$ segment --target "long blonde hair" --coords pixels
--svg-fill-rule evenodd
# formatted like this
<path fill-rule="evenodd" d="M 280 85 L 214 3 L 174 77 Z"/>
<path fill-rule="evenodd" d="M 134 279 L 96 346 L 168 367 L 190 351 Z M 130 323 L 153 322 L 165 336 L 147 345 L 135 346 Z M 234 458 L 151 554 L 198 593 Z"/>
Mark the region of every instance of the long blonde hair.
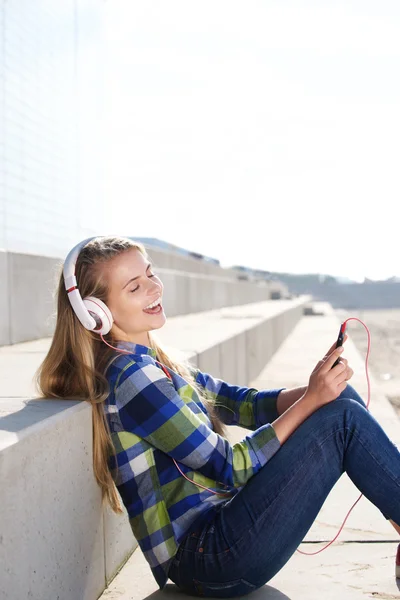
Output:
<path fill-rule="evenodd" d="M 123 513 L 120 498 L 108 465 L 109 456 L 115 453 L 110 430 L 104 412 L 103 403 L 111 392 L 105 374 L 108 366 L 118 353 L 104 344 L 99 335 L 84 328 L 74 313 L 66 292 L 61 264 L 58 287 L 56 293 L 57 301 L 56 325 L 49 351 L 36 373 L 35 379 L 36 387 L 40 397 L 45 398 L 85 400 L 92 404 L 93 468 L 95 477 L 101 489 L 103 503 L 107 502 L 115 513 Z M 107 304 L 108 292 L 106 281 L 101 272 L 101 264 L 111 260 L 125 251 L 136 249 L 148 259 L 148 254 L 142 244 L 123 237 L 101 237 L 91 241 L 81 250 L 76 265 L 75 272 L 81 297 L 94 296 Z M 149 332 L 150 347 L 154 349 L 159 361 L 179 374 L 194 387 L 207 409 L 214 430 L 225 437 L 225 430 L 223 424 L 216 414 L 212 400 L 208 398 L 196 382 L 190 370 L 190 363 L 175 358 L 162 347 L 155 335 Z M 110 333 L 102 337 L 113 346 L 117 341 Z"/>

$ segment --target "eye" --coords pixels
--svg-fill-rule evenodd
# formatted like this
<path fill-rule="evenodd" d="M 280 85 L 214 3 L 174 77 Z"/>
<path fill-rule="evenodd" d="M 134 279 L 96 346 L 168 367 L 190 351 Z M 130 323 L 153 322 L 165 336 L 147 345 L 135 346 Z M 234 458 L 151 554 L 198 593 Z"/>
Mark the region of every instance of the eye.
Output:
<path fill-rule="evenodd" d="M 130 291 L 132 293 L 138 290 L 140 286 L 137 286 L 136 288 Z M 156 273 L 151 273 L 153 274 L 148 275 L 149 278 L 156 276 Z"/>

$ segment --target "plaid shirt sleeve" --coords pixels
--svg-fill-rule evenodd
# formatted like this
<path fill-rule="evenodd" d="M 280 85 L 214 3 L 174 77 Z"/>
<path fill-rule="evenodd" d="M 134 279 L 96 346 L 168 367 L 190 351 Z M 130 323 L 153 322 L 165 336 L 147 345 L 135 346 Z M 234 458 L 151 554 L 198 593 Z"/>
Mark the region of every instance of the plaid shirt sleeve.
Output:
<path fill-rule="evenodd" d="M 284 388 L 257 391 L 257 389 L 232 385 L 207 373 L 201 372 L 198 368 L 193 368 L 192 372 L 195 377 L 196 381 L 203 389 L 208 398 L 214 401 L 216 412 L 221 420 L 228 425 L 238 425 L 253 430 L 257 429 L 263 425 L 274 422 L 279 416 L 277 409 L 277 398 L 279 394 Z"/>
<path fill-rule="evenodd" d="M 204 413 L 197 415 L 182 399 L 171 381 L 155 363 L 129 361 L 122 371 L 114 390 L 116 407 L 123 428 L 142 438 L 177 461 L 213 480 L 229 486 L 238 487 L 242 486 L 267 463 L 279 449 L 281 445 L 272 426 L 266 423 L 233 446 L 224 438 L 213 431 L 205 421 L 209 422 Z"/>

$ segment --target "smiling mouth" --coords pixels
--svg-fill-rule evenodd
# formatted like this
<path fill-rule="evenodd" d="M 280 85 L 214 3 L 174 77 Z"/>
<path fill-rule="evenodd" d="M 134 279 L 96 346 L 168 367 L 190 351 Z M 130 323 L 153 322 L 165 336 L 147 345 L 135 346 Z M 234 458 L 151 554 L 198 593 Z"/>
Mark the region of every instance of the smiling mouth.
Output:
<path fill-rule="evenodd" d="M 159 314 L 162 310 L 161 298 L 156 302 L 158 303 L 151 308 L 149 308 L 143 309 L 144 312 L 148 314 Z"/>

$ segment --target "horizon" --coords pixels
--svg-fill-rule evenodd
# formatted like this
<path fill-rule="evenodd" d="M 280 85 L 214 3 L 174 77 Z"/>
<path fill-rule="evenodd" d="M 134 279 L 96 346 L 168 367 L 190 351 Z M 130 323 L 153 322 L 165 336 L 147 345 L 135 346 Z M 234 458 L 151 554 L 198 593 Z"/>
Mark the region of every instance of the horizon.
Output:
<path fill-rule="evenodd" d="M 340 283 L 344 282 L 357 283 L 363 283 L 367 280 L 373 282 L 387 282 L 388 280 L 398 278 L 400 283 L 400 277 L 393 275 L 385 279 L 371 279 L 365 276 L 362 280 L 358 281 L 345 276 L 322 272 L 302 271 L 297 272 L 293 271 L 277 271 L 269 269 L 264 269 L 253 267 L 247 264 L 227 263 L 223 264 L 217 256 L 211 256 L 192 250 L 189 248 L 178 246 L 174 243 L 166 239 L 152 238 L 145 236 L 128 236 L 135 240 L 141 241 L 144 240 L 151 245 L 151 239 L 156 242 L 155 247 L 158 247 L 157 241 L 162 243 L 158 246 L 163 249 L 164 245 L 166 245 L 167 249 L 174 251 L 174 248 L 168 248 L 168 247 L 172 246 L 177 248 L 175 249 L 184 251 L 184 254 L 194 252 L 197 254 L 202 255 L 204 259 L 218 260 L 221 268 L 227 268 L 244 267 L 244 268 L 256 271 L 258 270 L 267 272 L 272 274 L 276 274 L 294 276 L 308 276 L 331 277 L 338 279 Z"/>

